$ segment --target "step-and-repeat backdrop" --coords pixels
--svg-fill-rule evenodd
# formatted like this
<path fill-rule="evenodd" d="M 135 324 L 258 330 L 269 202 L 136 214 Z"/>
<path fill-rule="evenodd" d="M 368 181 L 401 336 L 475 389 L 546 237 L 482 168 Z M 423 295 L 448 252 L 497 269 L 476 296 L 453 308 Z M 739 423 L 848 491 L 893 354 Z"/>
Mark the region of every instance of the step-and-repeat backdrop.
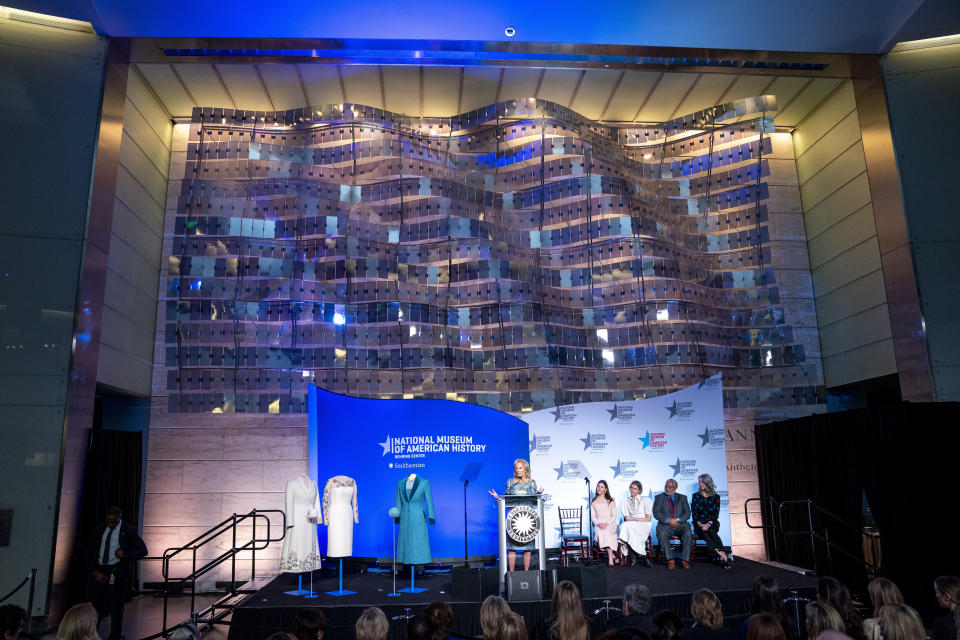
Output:
<path fill-rule="evenodd" d="M 584 533 L 588 525 L 587 490 L 594 491 L 597 481 L 606 480 L 618 505 L 629 495 L 629 485 L 634 479 L 641 482 L 644 494 L 652 498 L 662 492 L 666 481 L 672 477 L 678 481 L 678 491 L 690 497 L 698 490 L 697 476 L 705 472 L 712 476 L 721 499 L 720 536 L 726 544 L 730 544 L 730 532 L 721 379 L 719 373 L 701 383 L 670 394 L 637 401 L 583 403 L 534 412 L 523 416 L 529 427 L 529 453 L 533 476 L 546 495 L 545 515 L 548 546 L 559 546 L 559 508 L 584 507 Z"/>
<path fill-rule="evenodd" d="M 387 400 L 352 398 L 311 387 L 309 405 L 309 470 L 322 491 L 327 479 L 340 474 L 354 478 L 358 486 L 359 525 L 354 527 L 354 556 L 392 558 L 393 522 L 387 512 L 395 503 L 397 482 L 411 472 L 427 478 L 431 483 L 437 524 L 430 526 L 431 551 L 434 558 L 451 558 L 463 555 L 464 523 L 464 471 L 477 473 L 465 492 L 470 556 L 497 554 L 497 518 L 494 500 L 486 493 L 490 488 L 502 492 L 516 458 L 529 459 L 536 483 L 544 489 L 547 546 L 559 546 L 558 507 L 584 507 L 584 532 L 588 524 L 587 491 L 605 479 L 618 503 L 628 495 L 630 481 L 639 480 L 650 498 L 661 492 L 667 478 L 677 479 L 679 492 L 690 495 L 697 490 L 697 475 L 711 473 L 722 500 L 720 536 L 730 543 L 721 381 L 720 374 L 673 394 L 637 401 L 581 403 L 525 414 L 522 420 L 501 412 L 461 402 L 441 400 Z M 326 550 L 326 530 L 318 527 L 321 554 Z"/>

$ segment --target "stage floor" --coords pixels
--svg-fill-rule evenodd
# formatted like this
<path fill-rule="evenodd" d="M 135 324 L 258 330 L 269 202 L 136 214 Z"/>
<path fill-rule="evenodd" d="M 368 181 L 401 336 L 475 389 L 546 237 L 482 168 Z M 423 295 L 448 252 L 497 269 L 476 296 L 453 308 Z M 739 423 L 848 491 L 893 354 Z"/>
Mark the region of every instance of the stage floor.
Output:
<path fill-rule="evenodd" d="M 357 593 L 340 597 L 326 594 L 339 588 L 337 578 L 320 579 L 317 571 L 312 586 L 318 597 L 310 599 L 284 594 L 297 588 L 297 575 L 283 573 L 259 591 L 251 595 L 235 609 L 228 640 L 261 640 L 273 632 L 292 629 L 293 617 L 299 609 L 319 607 L 325 609 L 332 638 L 353 638 L 353 623 L 365 607 L 379 606 L 391 620 L 390 638 L 403 638 L 404 616 L 414 614 L 431 602 L 440 601 L 448 603 L 454 611 L 455 631 L 461 635 L 480 635 L 478 619 L 479 600 L 454 599 L 451 593 L 452 579 L 451 574 L 430 574 L 416 579 L 416 586 L 428 589 L 421 593 L 389 597 L 393 589 L 393 578 L 388 574 L 349 574 L 344 576 L 343 588 Z M 705 587 L 717 593 L 723 603 L 726 625 L 734 628 L 749 612 L 750 591 L 754 579 L 760 575 L 770 575 L 778 581 L 785 598 L 793 591 L 809 598 L 815 591 L 817 579 L 765 564 L 737 558 L 735 567 L 727 572 L 711 562 L 700 561 L 690 570 L 677 569 L 670 571 L 664 566 L 605 569 L 607 581 L 607 596 L 583 600 L 589 615 L 604 606 L 604 600 L 610 600 L 611 606 L 621 607 L 623 588 L 629 584 L 638 583 L 646 585 L 654 596 L 654 610 L 672 609 L 688 620 L 690 597 L 697 589 Z M 549 600 L 511 603 L 511 607 L 525 618 L 529 628 L 549 615 Z M 397 578 L 397 589 L 409 586 L 409 575 L 402 575 Z M 310 580 L 304 579 L 304 589 Z"/>

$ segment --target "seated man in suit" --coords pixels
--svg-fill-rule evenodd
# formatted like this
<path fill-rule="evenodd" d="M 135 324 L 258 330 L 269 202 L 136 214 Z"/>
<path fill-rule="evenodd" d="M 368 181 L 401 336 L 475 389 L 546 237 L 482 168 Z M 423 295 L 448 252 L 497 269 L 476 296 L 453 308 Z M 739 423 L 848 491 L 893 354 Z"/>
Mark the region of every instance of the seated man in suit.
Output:
<path fill-rule="evenodd" d="M 605 630 L 630 628 L 637 629 L 649 635 L 651 631 L 653 617 L 652 610 L 652 598 L 651 593 L 645 585 L 639 584 L 629 584 L 624 589 L 623 598 L 624 616 L 611 618 L 605 626 Z"/>
<path fill-rule="evenodd" d="M 654 502 L 652 513 L 657 522 L 657 536 L 661 549 L 661 553 L 666 557 L 668 569 L 675 570 L 675 562 L 672 549 L 669 544 L 669 539 L 673 534 L 680 538 L 682 546 L 681 565 L 684 569 L 689 569 L 692 546 L 692 534 L 689 522 L 691 515 L 691 510 L 686 496 L 675 492 L 679 484 L 673 478 L 666 481 L 664 493 L 657 495 Z"/>
<path fill-rule="evenodd" d="M 97 526 L 90 541 L 87 552 L 87 562 L 90 575 L 86 589 L 87 600 L 95 606 L 100 621 L 109 613 L 111 620 L 111 629 L 109 640 L 120 640 L 122 631 L 124 600 L 134 563 L 147 555 L 147 549 L 134 526 L 121 521 L 121 511 L 119 507 L 111 507 L 106 510 L 105 522 Z"/>

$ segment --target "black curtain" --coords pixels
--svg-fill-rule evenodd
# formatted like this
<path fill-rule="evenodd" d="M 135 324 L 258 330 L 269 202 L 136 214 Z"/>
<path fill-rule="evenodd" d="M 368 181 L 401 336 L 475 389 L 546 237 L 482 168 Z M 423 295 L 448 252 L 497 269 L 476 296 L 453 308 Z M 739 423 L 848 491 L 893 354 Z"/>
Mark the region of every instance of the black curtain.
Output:
<path fill-rule="evenodd" d="M 960 559 L 952 551 L 946 524 L 953 516 L 953 479 L 960 436 L 953 423 L 960 403 L 906 403 L 825 414 L 757 426 L 756 433 L 760 494 L 780 501 L 812 499 L 817 505 L 833 513 L 848 526 L 814 511 L 814 529 L 822 534 L 826 528 L 832 542 L 862 560 L 862 538 L 857 532 L 863 525 L 862 498 L 865 494 L 881 536 L 882 554 L 880 573 L 898 583 L 907 601 L 928 621 L 944 612 L 938 610 L 931 585 L 935 576 L 960 574 Z M 811 551 L 809 537 L 775 535 L 767 528 L 767 546 L 775 560 L 812 569 L 815 563 L 821 574 L 831 573 L 865 596 L 866 572 L 862 565 L 835 551 L 829 563 L 825 545 L 817 543 L 816 555 Z M 784 506 L 784 528 L 806 529 L 805 506 Z M 767 512 L 764 523 L 772 524 Z"/>
<path fill-rule="evenodd" d="M 137 527 L 139 518 L 142 474 L 142 436 L 141 432 L 107 430 L 96 427 L 91 433 L 85 472 L 76 539 L 71 561 L 70 602 L 78 602 L 83 600 L 86 581 L 85 553 L 91 537 L 97 525 L 104 520 L 106 509 L 112 506 L 121 507 L 123 521 Z"/>

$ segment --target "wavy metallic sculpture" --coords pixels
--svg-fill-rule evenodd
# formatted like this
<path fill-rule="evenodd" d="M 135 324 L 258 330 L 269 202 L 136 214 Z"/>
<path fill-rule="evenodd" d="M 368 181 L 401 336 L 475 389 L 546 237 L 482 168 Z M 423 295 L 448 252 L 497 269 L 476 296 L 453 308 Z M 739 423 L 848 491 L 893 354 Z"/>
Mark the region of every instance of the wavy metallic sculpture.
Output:
<path fill-rule="evenodd" d="M 169 412 L 305 413 L 307 384 L 356 396 L 456 398 L 514 413 L 582 401 L 631 399 L 676 390 L 723 370 L 726 408 L 811 405 L 824 402 L 819 358 L 808 360 L 803 339 L 794 335 L 795 307 L 783 306 L 772 260 L 768 208 L 773 96 L 728 103 L 656 126 L 603 126 L 556 104 L 531 98 L 507 101 L 451 118 L 412 118 L 360 105 L 342 104 L 275 113 L 205 109 L 194 110 L 184 176 L 165 247 L 169 261 L 166 292 L 161 298 Z"/>

